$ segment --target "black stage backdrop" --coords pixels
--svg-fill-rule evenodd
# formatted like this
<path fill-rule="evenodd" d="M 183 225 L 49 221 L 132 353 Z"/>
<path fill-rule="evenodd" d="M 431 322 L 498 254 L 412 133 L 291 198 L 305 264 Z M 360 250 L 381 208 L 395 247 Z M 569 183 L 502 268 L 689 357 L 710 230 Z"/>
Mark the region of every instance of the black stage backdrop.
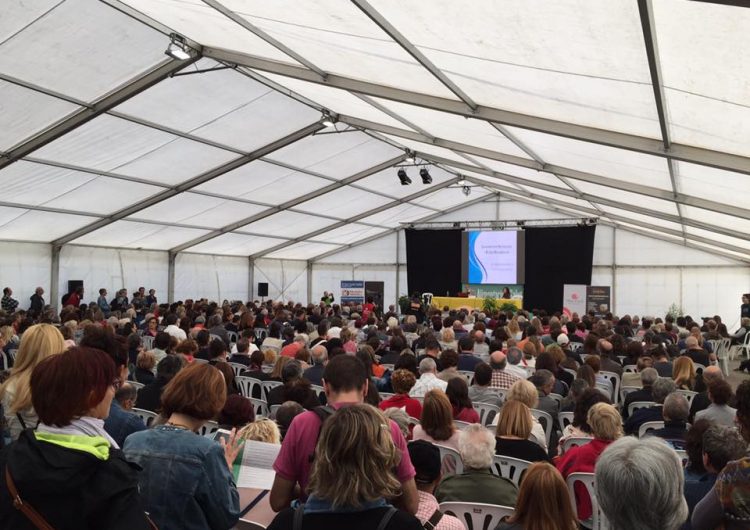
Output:
<path fill-rule="evenodd" d="M 462 230 L 428 230 L 406 229 L 407 278 L 408 294 L 430 292 L 437 296 L 454 295 L 461 291 L 461 260 Z"/>
<path fill-rule="evenodd" d="M 523 303 L 525 309 L 544 309 L 549 312 L 562 311 L 563 288 L 564 284 L 579 284 L 590 285 L 591 281 L 595 231 L 596 226 L 575 227 L 526 228 L 526 248 L 525 281 Z"/>

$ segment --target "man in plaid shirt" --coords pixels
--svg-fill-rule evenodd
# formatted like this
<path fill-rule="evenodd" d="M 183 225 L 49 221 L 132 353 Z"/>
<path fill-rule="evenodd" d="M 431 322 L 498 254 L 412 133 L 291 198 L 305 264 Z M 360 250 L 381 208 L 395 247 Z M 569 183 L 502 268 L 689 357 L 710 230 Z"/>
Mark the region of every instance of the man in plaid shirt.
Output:
<path fill-rule="evenodd" d="M 9 314 L 14 312 L 18 306 L 18 301 L 12 298 L 12 289 L 9 287 L 5 287 L 3 290 L 3 296 L 0 302 L 0 307 Z"/>
<path fill-rule="evenodd" d="M 507 359 L 505 354 L 501 351 L 494 351 L 490 357 L 490 365 L 493 370 L 490 386 L 491 389 L 508 389 L 517 381 L 522 379 L 516 375 L 505 370 L 507 366 Z"/>

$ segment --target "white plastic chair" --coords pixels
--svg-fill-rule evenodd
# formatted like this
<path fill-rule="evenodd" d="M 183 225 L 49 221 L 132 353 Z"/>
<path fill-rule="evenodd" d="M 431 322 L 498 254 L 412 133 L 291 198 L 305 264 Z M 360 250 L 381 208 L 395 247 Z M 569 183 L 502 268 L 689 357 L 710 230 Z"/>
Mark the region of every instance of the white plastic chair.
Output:
<path fill-rule="evenodd" d="M 563 453 L 567 452 L 570 448 L 581 446 L 586 444 L 590 442 L 594 438 L 586 437 L 569 437 L 563 441 L 562 447 Z"/>
<path fill-rule="evenodd" d="M 266 401 L 264 400 L 253 398 L 249 398 L 253 405 L 256 417 L 262 417 L 266 418 L 269 417 L 269 411 L 268 406 Z"/>
<path fill-rule="evenodd" d="M 611 398 L 616 405 L 619 399 L 619 391 L 621 384 L 621 380 L 620 375 L 614 372 L 604 371 L 600 371 L 599 375 L 606 377 L 612 385 L 612 394 Z"/>
<path fill-rule="evenodd" d="M 268 397 L 272 389 L 283 385 L 283 383 L 278 381 L 261 381 L 261 398 L 266 401 L 268 400 Z"/>
<path fill-rule="evenodd" d="M 636 391 L 641 390 L 641 387 L 629 386 L 623 386 L 620 390 L 620 399 L 623 405 L 628 394 Z"/>
<path fill-rule="evenodd" d="M 230 344 L 236 343 L 238 340 L 238 334 L 235 332 L 231 331 L 227 331 L 228 339 L 229 337 Z"/>
<path fill-rule="evenodd" d="M 605 517 L 598 504 L 595 494 L 595 477 L 594 473 L 572 473 L 567 477 L 566 481 L 568 488 L 571 502 L 574 510 L 577 510 L 576 496 L 574 487 L 576 483 L 582 483 L 585 487 L 588 494 L 591 500 L 592 510 L 592 516 L 590 520 L 580 522 L 585 527 L 594 530 L 607 530 L 609 525 Z"/>
<path fill-rule="evenodd" d="M 154 337 L 149 335 L 145 335 L 141 337 L 141 341 L 142 345 L 144 351 L 148 351 L 153 349 L 153 347 Z"/>
<path fill-rule="evenodd" d="M 135 391 L 137 391 L 144 387 L 145 385 L 142 383 L 135 381 L 127 381 L 128 385 L 129 384 L 137 390 Z"/>
<path fill-rule="evenodd" d="M 195 358 L 193 360 L 194 363 L 199 364 L 207 364 L 208 362 L 209 361 L 205 359 Z"/>
<path fill-rule="evenodd" d="M 261 387 L 262 383 L 260 380 L 251 377 L 243 376 L 236 376 L 235 381 L 241 393 L 245 397 L 250 398 L 254 396 L 254 389 L 257 387 Z"/>
<path fill-rule="evenodd" d="M 470 427 L 471 423 L 463 421 L 458 420 L 454 420 L 453 422 L 455 426 L 458 430 L 465 430 L 469 425 Z"/>
<path fill-rule="evenodd" d="M 514 512 L 514 508 L 505 506 L 477 503 L 445 502 L 439 505 L 440 511 L 446 514 L 456 516 L 468 530 L 494 530 L 502 521 L 506 517 L 512 516 Z"/>
<path fill-rule="evenodd" d="M 527 376 L 527 378 L 533 376 L 535 372 L 535 367 L 526 366 L 524 369 L 525 369 Z"/>
<path fill-rule="evenodd" d="M 434 445 L 439 449 L 442 466 L 442 471 L 444 475 L 457 474 L 463 473 L 463 463 L 460 454 L 455 449 L 439 444 Z"/>
<path fill-rule="evenodd" d="M 462 375 L 465 379 L 467 384 L 467 386 L 471 386 L 472 381 L 474 377 L 474 373 L 473 371 L 463 370 L 458 370 L 458 373 Z"/>
<path fill-rule="evenodd" d="M 546 442 L 547 447 L 549 447 L 551 438 L 553 424 L 553 420 L 550 414 L 546 412 L 539 410 L 535 409 L 531 409 L 532 414 L 539 422 L 544 430 L 545 434 Z"/>
<path fill-rule="evenodd" d="M 687 390 L 682 389 L 678 389 L 677 392 L 685 396 L 688 402 L 688 405 L 691 405 L 693 400 L 698 394 L 698 392 Z"/>
<path fill-rule="evenodd" d="M 576 352 L 583 347 L 583 343 L 575 342 L 570 342 L 568 345 L 569 350 L 572 352 Z"/>
<path fill-rule="evenodd" d="M 631 365 L 633 364 L 629 365 L 625 365 L 622 370 L 626 373 L 636 373 L 637 371 L 637 365 Z"/>
<path fill-rule="evenodd" d="M 502 455 L 495 455 L 490 469 L 493 474 L 512 481 L 519 488 L 524 472 L 534 463 L 527 461 Z"/>
<path fill-rule="evenodd" d="M 240 363 L 231 362 L 227 363 L 231 366 L 234 372 L 235 377 L 240 376 L 240 375 L 243 371 L 247 370 L 247 366 L 244 365 Z"/>
<path fill-rule="evenodd" d="M 654 430 L 661 429 L 665 427 L 664 421 L 652 421 L 650 422 L 645 422 L 639 427 L 638 436 L 640 438 L 644 437 L 648 432 Z"/>
<path fill-rule="evenodd" d="M 628 409 L 628 416 L 632 416 L 635 411 L 642 408 L 648 408 L 656 405 L 656 403 L 652 401 L 636 401 L 638 402 L 633 402 L 629 404 Z"/>
<path fill-rule="evenodd" d="M 199 433 L 201 436 L 208 437 L 213 437 L 214 433 L 219 430 L 219 424 L 215 421 L 212 420 L 208 421 L 200 428 Z"/>
<path fill-rule="evenodd" d="M 573 423 L 574 416 L 574 412 L 562 412 L 562 411 L 558 413 L 558 418 L 559 424 L 562 429 Z"/>
<path fill-rule="evenodd" d="M 547 396 L 555 400 L 558 404 L 558 408 L 562 403 L 564 399 L 565 398 L 561 395 L 556 393 L 551 393 Z"/>
<path fill-rule="evenodd" d="M 143 409 L 137 408 L 133 408 L 132 412 L 141 418 L 146 426 L 146 427 L 150 427 L 150 426 L 157 417 L 158 415 L 154 412 Z"/>
<path fill-rule="evenodd" d="M 311 388 L 315 391 L 318 398 L 321 403 L 322 403 L 322 399 L 321 398 L 325 396 L 325 390 L 323 386 L 315 385 L 311 385 Z"/>
<path fill-rule="evenodd" d="M 703 365 L 698 363 L 693 362 L 695 368 L 696 374 L 702 374 L 703 372 L 706 368 L 707 367 Z"/>
<path fill-rule="evenodd" d="M 730 347 L 728 351 L 729 357 L 733 360 L 736 355 L 745 354 L 750 360 L 750 333 L 746 333 L 744 336 L 744 340 L 741 345 L 737 345 Z"/>
<path fill-rule="evenodd" d="M 473 402 L 472 404 L 474 409 L 478 412 L 480 420 L 479 423 L 485 426 L 490 425 L 495 417 L 500 411 L 499 407 L 489 403 Z"/>

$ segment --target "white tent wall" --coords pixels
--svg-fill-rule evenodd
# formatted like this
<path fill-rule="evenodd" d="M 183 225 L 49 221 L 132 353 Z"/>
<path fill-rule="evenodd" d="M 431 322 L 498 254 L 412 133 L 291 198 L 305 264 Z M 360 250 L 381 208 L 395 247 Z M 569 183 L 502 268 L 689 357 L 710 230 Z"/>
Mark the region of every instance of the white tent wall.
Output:
<path fill-rule="evenodd" d="M 0 242 L 0 279 L 1 287 L 10 287 L 13 291 L 13 297 L 18 300 L 20 309 L 28 309 L 30 304 L 29 299 L 37 287 L 45 288 L 45 300 L 49 301 L 49 297 L 51 274 L 51 246 L 44 244 L 5 242 Z"/>
<path fill-rule="evenodd" d="M 269 294 L 268 298 L 279 301 L 290 301 L 303 303 L 308 300 L 307 277 L 307 262 L 298 260 L 259 259 L 254 262 L 253 285 L 254 299 L 260 299 L 257 293 L 257 283 L 268 282 Z"/>
<path fill-rule="evenodd" d="M 187 253 L 181 253 L 176 255 L 175 264 L 175 277 L 174 300 L 194 299 L 203 297 L 220 303 L 224 300 L 246 300 L 248 295 L 249 267 L 249 262 L 247 258 L 195 254 Z"/>
<path fill-rule="evenodd" d="M 72 280 L 83 280 L 85 289 L 84 302 L 97 300 L 99 288 L 107 288 L 111 300 L 119 288 L 127 288 L 130 295 L 134 289 L 141 287 L 156 289 L 157 300 L 163 301 L 167 300 L 168 262 L 166 252 L 134 250 L 66 245 L 60 250 L 59 285 L 59 297 L 67 292 L 67 281 Z"/>

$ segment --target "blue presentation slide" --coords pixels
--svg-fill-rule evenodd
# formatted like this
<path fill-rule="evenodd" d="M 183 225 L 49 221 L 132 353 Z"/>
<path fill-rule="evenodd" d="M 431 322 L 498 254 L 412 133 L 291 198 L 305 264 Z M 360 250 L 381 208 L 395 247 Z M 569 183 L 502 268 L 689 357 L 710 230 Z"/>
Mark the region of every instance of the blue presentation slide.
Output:
<path fill-rule="evenodd" d="M 518 275 L 518 231 L 474 231 L 468 233 L 468 283 L 495 284 L 516 284 Z"/>

